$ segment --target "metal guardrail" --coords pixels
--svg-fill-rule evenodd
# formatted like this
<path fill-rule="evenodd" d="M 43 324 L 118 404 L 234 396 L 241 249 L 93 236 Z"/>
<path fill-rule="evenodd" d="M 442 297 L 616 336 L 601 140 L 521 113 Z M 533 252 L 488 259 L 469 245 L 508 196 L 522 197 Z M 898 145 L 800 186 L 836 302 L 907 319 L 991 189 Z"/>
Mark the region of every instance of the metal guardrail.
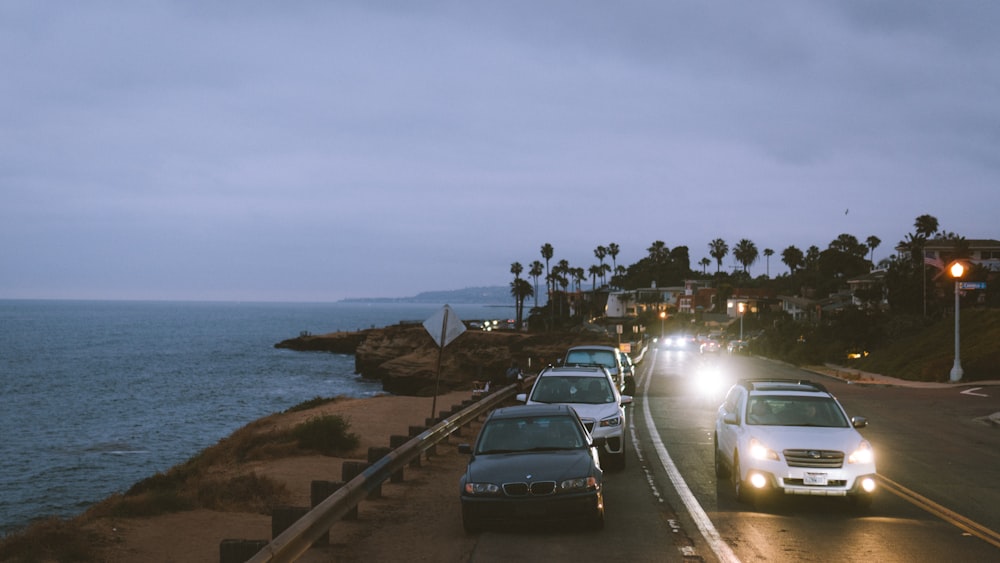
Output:
<path fill-rule="evenodd" d="M 295 561 L 332 527 L 359 504 L 368 494 L 412 461 L 458 430 L 494 408 L 517 393 L 517 385 L 511 385 L 501 388 L 455 414 L 446 418 L 383 457 L 313 508 L 301 518 L 276 537 L 247 563 L 282 563 Z"/>

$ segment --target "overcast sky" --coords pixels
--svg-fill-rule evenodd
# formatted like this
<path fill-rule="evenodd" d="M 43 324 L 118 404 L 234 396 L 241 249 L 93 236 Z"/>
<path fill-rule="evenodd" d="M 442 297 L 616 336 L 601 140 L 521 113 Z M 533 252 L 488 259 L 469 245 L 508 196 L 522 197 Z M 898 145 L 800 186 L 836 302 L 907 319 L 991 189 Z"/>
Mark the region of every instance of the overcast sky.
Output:
<path fill-rule="evenodd" d="M 409 296 L 424 291 L 509 284 L 511 263 L 539 260 L 544 242 L 576 268 L 597 264 L 594 248 L 614 242 L 621 248 L 618 264 L 634 264 L 657 239 L 670 248 L 687 245 L 694 269 L 717 237 L 734 246 L 743 237 L 776 252 L 769 262 L 771 276 L 787 272 L 779 253 L 788 246 L 824 248 L 841 233 L 882 239 L 874 259 L 887 258 L 920 214 L 934 215 L 943 229 L 971 238 L 1000 238 L 1000 3 L 988 0 L 955 2 L 804 1 L 768 2 L 635 1 L 268 2 L 2 0 L 0 15 L 0 298 L 53 298 L 331 301 L 344 298 Z M 764 256 L 749 273 L 765 274 Z"/>

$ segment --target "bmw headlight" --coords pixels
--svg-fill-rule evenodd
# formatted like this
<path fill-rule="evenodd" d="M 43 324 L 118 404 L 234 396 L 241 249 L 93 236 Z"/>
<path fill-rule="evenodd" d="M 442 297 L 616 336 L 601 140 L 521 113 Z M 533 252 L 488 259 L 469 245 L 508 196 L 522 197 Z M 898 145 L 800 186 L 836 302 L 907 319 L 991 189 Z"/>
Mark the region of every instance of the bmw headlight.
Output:
<path fill-rule="evenodd" d="M 618 426 L 622 424 L 622 419 L 618 414 L 613 416 L 604 418 L 599 423 L 599 427 L 613 427 Z"/>
<path fill-rule="evenodd" d="M 500 495 L 500 487 L 493 483 L 478 483 L 470 482 L 465 484 L 465 493 L 474 496 L 483 496 Z"/>
<path fill-rule="evenodd" d="M 867 441 L 862 441 L 860 445 L 848 456 L 848 462 L 851 463 L 866 464 L 874 462 L 874 453 L 871 444 Z"/>
<path fill-rule="evenodd" d="M 596 478 L 592 476 L 583 477 L 564 480 L 559 485 L 560 492 L 569 492 L 596 489 L 597 485 L 597 481 Z"/>
<path fill-rule="evenodd" d="M 776 461 L 779 459 L 777 453 L 763 445 L 764 444 L 757 439 L 752 437 L 749 444 L 749 452 L 752 458 L 763 460 L 771 460 Z"/>

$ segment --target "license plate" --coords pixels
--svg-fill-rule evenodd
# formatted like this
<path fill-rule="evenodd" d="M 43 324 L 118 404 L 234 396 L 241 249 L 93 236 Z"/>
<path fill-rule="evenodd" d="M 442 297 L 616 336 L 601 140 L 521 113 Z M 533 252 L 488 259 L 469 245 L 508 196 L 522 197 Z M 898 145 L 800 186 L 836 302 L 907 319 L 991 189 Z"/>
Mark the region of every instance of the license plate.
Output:
<path fill-rule="evenodd" d="M 826 486 L 828 482 L 828 478 L 826 473 L 805 473 L 804 480 L 804 485 L 822 486 Z"/>

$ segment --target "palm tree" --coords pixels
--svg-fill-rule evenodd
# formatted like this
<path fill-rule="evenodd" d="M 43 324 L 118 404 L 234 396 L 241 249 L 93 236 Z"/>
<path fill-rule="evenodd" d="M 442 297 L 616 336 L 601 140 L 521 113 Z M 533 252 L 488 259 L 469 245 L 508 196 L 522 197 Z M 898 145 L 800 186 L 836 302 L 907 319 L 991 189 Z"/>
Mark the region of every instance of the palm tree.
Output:
<path fill-rule="evenodd" d="M 875 263 L 874 260 L 874 250 L 880 245 L 881 241 L 877 236 L 871 235 L 866 240 L 866 246 L 870 249 L 871 255 L 870 260 L 874 266 Z"/>
<path fill-rule="evenodd" d="M 515 275 L 515 279 L 519 279 L 520 275 L 523 271 L 523 266 L 518 262 L 513 262 L 510 267 L 510 272 Z"/>
<path fill-rule="evenodd" d="M 549 243 L 544 243 L 541 248 L 541 254 L 545 261 L 547 288 L 548 299 L 550 300 L 554 286 L 551 282 L 551 273 L 549 269 L 549 262 L 554 254 L 553 246 Z"/>
<path fill-rule="evenodd" d="M 604 265 L 604 259 L 607 255 L 607 248 L 600 244 L 594 251 L 595 257 L 598 258 L 602 267 L 602 271 L 604 271 L 603 267 Z M 604 277 L 602 273 L 602 283 L 604 283 Z"/>
<path fill-rule="evenodd" d="M 736 259 L 743 267 L 743 272 L 747 273 L 747 268 L 758 260 L 759 253 L 755 244 L 748 239 L 741 239 L 737 244 L 733 251 L 733 254 Z"/>
<path fill-rule="evenodd" d="M 915 220 L 914 226 L 916 230 L 916 234 L 925 240 L 938 231 L 939 227 L 938 219 L 930 215 L 926 214 L 917 217 Z"/>
<path fill-rule="evenodd" d="M 611 257 L 613 262 L 612 266 L 613 268 L 613 272 L 617 272 L 617 267 L 616 258 L 620 251 L 619 244 L 612 242 L 607 247 L 607 254 Z"/>
<path fill-rule="evenodd" d="M 544 271 L 544 265 L 540 261 L 536 260 L 530 264 L 529 270 L 529 274 L 534 280 L 534 307 L 538 308 L 538 290 L 537 286 L 538 279 Z"/>
<path fill-rule="evenodd" d="M 707 257 L 703 257 L 699 262 L 699 263 L 703 268 L 703 274 L 706 274 L 707 267 L 711 262 Z"/>
<path fill-rule="evenodd" d="M 602 269 L 599 265 L 591 265 L 588 269 L 588 273 L 592 279 L 592 291 L 596 292 L 596 280 L 598 276 L 602 273 Z"/>
<path fill-rule="evenodd" d="M 655 263 L 662 263 L 669 255 L 669 250 L 665 243 L 660 240 L 655 240 L 647 250 L 649 254 L 649 258 Z"/>
<path fill-rule="evenodd" d="M 534 290 L 531 284 L 527 280 L 517 277 L 510 283 L 510 293 L 515 298 L 516 308 L 516 329 L 521 331 L 523 318 L 523 309 L 524 299 L 534 295 Z"/>
<path fill-rule="evenodd" d="M 782 253 L 782 260 L 789 268 L 791 274 L 793 274 L 804 265 L 804 255 L 802 251 L 793 245 L 787 247 Z"/>
<path fill-rule="evenodd" d="M 766 274 L 767 278 L 770 278 L 769 271 L 769 258 L 775 253 L 773 249 L 765 248 L 763 252 L 766 259 Z"/>
<path fill-rule="evenodd" d="M 729 252 L 729 248 L 724 239 L 718 238 L 709 243 L 710 251 L 710 255 L 717 261 L 717 274 L 721 269 L 721 265 L 724 258 Z"/>

